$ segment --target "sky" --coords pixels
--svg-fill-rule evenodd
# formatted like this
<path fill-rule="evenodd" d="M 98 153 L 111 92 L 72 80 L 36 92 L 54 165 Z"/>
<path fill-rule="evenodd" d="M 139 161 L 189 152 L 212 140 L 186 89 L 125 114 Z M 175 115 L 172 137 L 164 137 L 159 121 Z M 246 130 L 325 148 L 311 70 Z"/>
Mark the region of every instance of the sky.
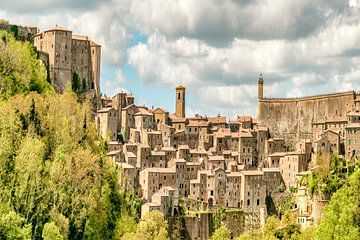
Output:
<path fill-rule="evenodd" d="M 264 74 L 264 97 L 296 97 L 351 90 L 358 90 L 360 86 L 360 0 L 195 0 L 31 0 L 0 0 L 0 17 L 16 24 L 38 26 L 42 32 L 58 24 L 71 29 L 74 33 L 87 35 L 102 46 L 101 81 L 101 92 L 110 97 L 120 91 L 131 92 L 135 97 L 136 104 L 151 107 L 163 107 L 174 113 L 175 99 L 175 87 L 181 83 L 187 87 L 186 113 L 190 116 L 196 114 L 211 116 L 221 114 L 233 119 L 237 115 L 249 114 L 255 117 L 257 109 L 257 81 L 259 74 Z"/>

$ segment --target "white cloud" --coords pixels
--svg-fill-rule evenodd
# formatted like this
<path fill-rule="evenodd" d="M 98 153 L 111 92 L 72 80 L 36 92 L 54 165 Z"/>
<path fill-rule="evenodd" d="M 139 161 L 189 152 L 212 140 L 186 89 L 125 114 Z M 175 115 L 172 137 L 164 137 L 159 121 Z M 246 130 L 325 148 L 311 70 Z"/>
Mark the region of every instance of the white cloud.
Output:
<path fill-rule="evenodd" d="M 317 1 L 307 0 L 298 1 L 280 0 L 252 0 L 242 1 L 226 0 L 222 1 L 212 0 L 179 0 L 175 1 L 161 0 L 133 0 L 131 6 L 131 13 L 139 29 L 149 34 L 155 31 L 174 39 L 184 36 L 190 38 L 194 38 L 203 40 L 215 45 L 226 45 L 236 37 L 248 39 L 296 39 L 308 36 L 316 31 L 330 19 L 335 18 L 340 11 L 341 14 L 348 5 L 346 2 L 333 0 L 321 0 Z"/>

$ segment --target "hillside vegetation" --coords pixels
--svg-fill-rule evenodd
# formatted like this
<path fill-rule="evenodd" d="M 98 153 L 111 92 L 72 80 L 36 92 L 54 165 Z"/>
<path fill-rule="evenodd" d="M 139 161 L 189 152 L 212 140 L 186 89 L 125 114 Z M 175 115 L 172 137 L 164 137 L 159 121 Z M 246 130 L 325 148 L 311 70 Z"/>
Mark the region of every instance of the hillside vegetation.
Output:
<path fill-rule="evenodd" d="M 134 221 L 138 214 L 138 202 L 132 194 L 121 191 L 118 180 L 118 170 L 111 161 L 106 158 L 106 144 L 98 137 L 94 124 L 90 121 L 88 104 L 78 104 L 76 95 L 70 89 L 61 95 L 55 94 L 53 89 L 47 81 L 46 70 L 44 66 L 36 57 L 36 53 L 29 43 L 16 41 L 12 36 L 4 32 L 0 32 L 0 108 L 2 112 L 0 118 L 0 239 L 111 239 L 119 225 Z"/>

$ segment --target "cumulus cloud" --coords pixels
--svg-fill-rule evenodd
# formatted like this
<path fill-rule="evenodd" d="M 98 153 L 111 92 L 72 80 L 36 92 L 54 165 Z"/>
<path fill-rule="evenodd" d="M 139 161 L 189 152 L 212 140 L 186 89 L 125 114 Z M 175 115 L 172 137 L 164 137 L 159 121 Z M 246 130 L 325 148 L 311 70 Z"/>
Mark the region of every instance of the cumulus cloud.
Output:
<path fill-rule="evenodd" d="M 187 107 L 189 113 L 235 115 L 240 113 L 256 115 L 257 92 L 256 83 L 260 71 L 264 74 L 265 83 L 264 96 L 269 97 L 291 97 L 317 94 L 326 92 L 343 91 L 360 87 L 358 67 L 360 63 L 360 5 L 358 0 L 306 0 L 300 1 L 278 0 L 245 0 L 241 1 L 229 0 L 220 1 L 214 0 L 135 0 L 71 1 L 35 0 L 30 3 L 24 0 L 15 0 L 2 3 L 1 18 L 8 18 L 13 22 L 37 25 L 43 30 L 58 24 L 71 28 L 76 33 L 86 34 L 102 45 L 102 54 L 103 64 L 115 69 L 114 79 L 103 79 L 105 88 L 120 89 L 126 80 L 120 65 L 126 63 L 135 69 L 140 81 L 149 84 L 164 84 L 169 89 L 180 83 L 187 85 L 192 105 Z M 139 31 L 146 36 L 146 40 L 130 46 L 133 31 Z"/>
<path fill-rule="evenodd" d="M 64 10 L 64 9 L 68 10 L 72 9 L 77 10 L 85 10 L 96 7 L 102 3 L 107 3 L 111 0 L 100 0 L 102 1 L 94 0 L 61 0 L 63 1 L 55 0 L 30 0 L 32 1 L 24 0 L 13 0 L 9 1 L 5 0 L 0 1 L 0 2 L 3 9 L 7 9 L 11 11 L 19 12 L 24 13 L 24 12 L 28 13 L 32 12 L 37 13 L 42 13 L 51 11 L 56 10 Z"/>
<path fill-rule="evenodd" d="M 67 0 L 63 1 L 43 0 L 36 0 L 32 1 L 22 0 L 15 0 L 13 1 L 6 1 L 1 5 L 3 10 L 0 10 L 0 18 L 8 19 L 11 23 L 38 26 L 41 31 L 54 27 L 56 24 L 61 25 L 73 30 L 74 34 L 81 34 L 90 36 L 92 40 L 102 45 L 102 59 L 105 64 L 110 64 L 114 65 L 123 63 L 126 56 L 126 50 L 128 43 L 131 39 L 131 30 L 129 18 L 127 13 L 129 8 L 129 0 L 108 0 L 98 1 L 92 0 L 88 1 L 82 0 L 77 1 Z M 20 11 L 24 7 L 24 12 Z"/>
<path fill-rule="evenodd" d="M 176 39 L 182 36 L 204 40 L 211 44 L 218 45 L 225 45 L 230 42 L 236 37 L 259 40 L 270 39 L 296 39 L 309 36 L 315 32 L 328 21 L 338 16 L 338 14 L 344 12 L 348 5 L 345 1 L 331 0 L 320 0 L 316 1 L 310 0 L 297 1 L 281 0 L 252 0 L 242 1 L 226 0 L 222 1 L 212 0 L 179 0 L 175 1 L 159 0 L 133 0 L 131 6 L 131 14 L 134 18 L 138 26 L 138 28 L 147 33 L 157 32 Z"/>

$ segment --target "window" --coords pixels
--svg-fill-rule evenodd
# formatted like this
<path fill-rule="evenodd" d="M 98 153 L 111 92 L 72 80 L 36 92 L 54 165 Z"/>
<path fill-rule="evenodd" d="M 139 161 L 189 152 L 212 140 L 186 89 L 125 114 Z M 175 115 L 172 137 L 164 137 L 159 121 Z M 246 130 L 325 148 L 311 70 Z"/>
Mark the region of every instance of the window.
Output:
<path fill-rule="evenodd" d="M 178 93 L 178 100 L 180 100 L 180 97 L 181 99 L 180 93 Z"/>
<path fill-rule="evenodd" d="M 250 206 L 250 200 L 248 198 L 247 202 L 247 206 Z"/>
<path fill-rule="evenodd" d="M 213 190 L 211 190 L 210 195 L 213 196 Z"/>
<path fill-rule="evenodd" d="M 258 200 L 257 198 L 257 204 L 259 207 L 260 202 L 259 198 Z"/>

